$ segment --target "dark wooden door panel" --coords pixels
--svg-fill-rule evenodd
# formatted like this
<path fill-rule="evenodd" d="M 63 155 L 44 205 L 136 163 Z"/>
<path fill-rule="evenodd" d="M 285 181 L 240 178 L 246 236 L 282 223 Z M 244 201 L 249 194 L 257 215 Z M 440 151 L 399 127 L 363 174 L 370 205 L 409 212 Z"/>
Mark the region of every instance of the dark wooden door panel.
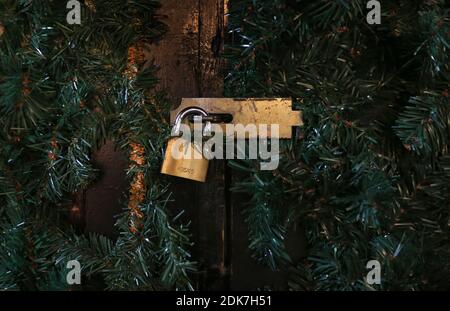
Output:
<path fill-rule="evenodd" d="M 172 102 L 178 105 L 183 97 L 220 97 L 223 93 L 223 76 L 222 61 L 217 53 L 217 48 L 214 44 L 218 41 L 222 42 L 224 26 L 224 14 L 223 1 L 214 0 L 190 1 L 164 0 L 160 13 L 169 30 L 164 39 L 152 48 L 152 56 L 159 69 L 160 87 L 167 90 Z M 226 287 L 225 276 L 226 276 L 224 239 L 225 235 L 225 202 L 224 161 L 212 161 L 209 166 L 207 183 L 203 184 L 171 177 L 173 183 L 171 188 L 174 200 L 172 208 L 175 212 L 181 209 L 186 211 L 184 219 L 191 221 L 191 230 L 194 242 L 193 253 L 195 260 L 199 261 L 200 270 L 196 278 L 198 288 L 206 289 L 222 289 Z"/>
<path fill-rule="evenodd" d="M 125 154 L 121 151 L 117 150 L 113 141 L 108 140 L 99 148 L 93 152 L 92 161 L 99 171 L 99 175 L 97 180 L 85 193 L 84 199 L 85 227 L 85 232 L 95 232 L 113 238 L 118 234 L 114 229 L 114 224 L 116 220 L 115 216 L 121 212 L 123 207 L 123 201 L 128 189 L 128 184 L 126 178 L 126 172 L 128 161 Z"/>
<path fill-rule="evenodd" d="M 172 200 L 170 207 L 174 215 L 182 210 L 186 211 L 183 217 L 185 222 L 191 221 L 191 231 L 194 244 L 192 250 L 193 259 L 199 262 L 199 271 L 193 277 L 196 288 L 205 290 L 254 289 L 268 285 L 282 288 L 286 278 L 281 274 L 272 272 L 256 264 L 248 252 L 247 229 L 242 217 L 240 202 L 248 200 L 245 196 L 231 195 L 230 190 L 234 174 L 228 166 L 225 160 L 210 161 L 207 182 L 203 184 L 177 178 L 171 177 Z M 220 55 L 223 45 L 225 30 L 225 0 L 164 0 L 159 13 L 161 18 L 168 27 L 168 32 L 161 41 L 154 43 L 148 57 L 159 69 L 160 88 L 165 90 L 174 106 L 178 105 L 183 97 L 223 97 L 224 62 Z M 114 215 L 120 212 L 122 195 L 126 192 L 128 186 L 125 179 L 126 155 L 114 150 L 112 142 L 108 142 L 95 153 L 94 160 L 103 172 L 100 179 L 86 194 L 85 208 L 87 231 L 113 236 Z"/>

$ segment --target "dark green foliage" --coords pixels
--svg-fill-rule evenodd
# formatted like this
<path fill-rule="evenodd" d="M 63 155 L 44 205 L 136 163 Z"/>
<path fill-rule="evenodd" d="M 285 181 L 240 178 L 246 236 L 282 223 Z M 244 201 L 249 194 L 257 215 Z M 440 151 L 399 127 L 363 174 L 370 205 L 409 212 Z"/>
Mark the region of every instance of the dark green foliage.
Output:
<path fill-rule="evenodd" d="M 52 0 L 30 1 L 0 0 L 0 25 L 4 31 L 0 38 L 0 289 L 40 290 L 69 289 L 66 279 L 68 261 L 79 259 L 83 272 L 81 289 L 192 289 L 187 273 L 195 269 L 188 250 L 190 243 L 186 228 L 166 210 L 166 203 L 170 196 L 167 190 L 167 183 L 159 174 L 164 144 L 168 135 L 168 125 L 165 120 L 170 106 L 163 94 L 154 91 L 156 80 L 153 66 L 138 64 L 140 71 L 135 77 L 126 74 L 130 46 L 150 43 L 164 34 L 165 26 L 156 19 L 155 13 L 160 3 L 150 0 L 122 1 L 99 0 L 82 2 L 82 25 L 69 25 L 66 21 L 66 1 Z M 130 214 L 127 208 L 128 194 L 124 194 L 124 210 L 117 223 L 120 233 L 116 241 L 97 235 L 81 235 L 69 226 L 67 217 L 73 193 L 86 189 L 98 174 L 90 159 L 91 150 L 102 144 L 105 139 L 111 139 L 127 154 L 130 150 L 129 143 L 139 143 L 145 148 L 146 164 L 138 167 L 131 162 L 128 174 L 130 183 L 138 173 L 143 173 L 147 194 L 140 207 L 144 216 L 138 232 L 130 233 Z"/>
<path fill-rule="evenodd" d="M 226 54 L 229 66 L 226 87 L 226 97 L 293 97 L 303 112 L 304 126 L 290 142 L 284 142 L 279 169 L 273 172 L 257 172 L 257 163 L 250 162 L 233 165 L 248 172 L 248 180 L 237 184 L 234 189 L 251 193 L 253 200 L 245 212 L 249 228 L 250 247 L 256 257 L 273 268 L 289 270 L 289 286 L 296 290 L 397 290 L 450 289 L 450 213 L 449 144 L 450 138 L 449 67 L 450 29 L 449 8 L 444 1 L 381 1 L 382 24 L 371 26 L 366 23 L 366 1 L 278 0 L 272 1 L 233 0 L 230 4 L 230 44 Z M 304 229 L 308 243 L 307 255 L 302 262 L 292 262 L 283 245 L 289 225 L 298 224 Z M 366 281 L 366 263 L 374 258 L 382 264 L 382 285 L 369 285 Z"/>
<path fill-rule="evenodd" d="M 240 183 L 238 188 L 234 189 L 237 192 L 253 192 L 253 198 L 246 204 L 250 206 L 245 210 L 246 222 L 248 226 L 249 236 L 251 241 L 249 246 L 253 253 L 253 257 L 257 260 L 266 264 L 275 270 L 278 266 L 278 261 L 285 262 L 290 262 L 290 259 L 284 248 L 284 239 L 288 225 L 292 216 L 292 209 L 287 207 L 282 209 L 278 208 L 280 201 L 284 200 L 284 194 L 281 188 L 276 188 L 280 186 L 276 181 L 270 181 L 270 176 L 261 176 L 255 175 L 255 179 L 256 183 Z"/>
<path fill-rule="evenodd" d="M 449 196 L 450 175 L 449 134 L 449 10 L 444 0 L 410 0 L 382 1 L 382 25 L 371 26 L 366 23 L 366 1 L 290 0 L 231 0 L 230 5 L 231 44 L 226 51 L 229 67 L 225 96 L 292 97 L 303 111 L 304 126 L 291 141 L 283 142 L 280 166 L 275 172 L 258 172 L 258 164 L 247 160 L 232 164 L 248 173 L 248 178 L 233 189 L 250 193 L 252 198 L 245 211 L 249 232 L 249 245 L 256 260 L 272 268 L 290 271 L 289 287 L 295 290 L 399 290 L 448 289 L 450 277 Z M 191 289 L 188 273 L 195 268 L 188 252 L 189 241 L 186 227 L 168 213 L 166 204 L 170 197 L 166 183 L 158 172 L 168 128 L 165 122 L 169 107 L 163 95 L 152 90 L 156 82 L 153 67 L 142 68 L 136 78 L 125 77 L 128 47 L 136 43 L 156 40 L 165 30 L 155 16 L 158 1 L 95 1 L 95 10 L 83 4 L 82 25 L 67 25 L 65 1 L 34 0 L 30 1 L 0 0 L 0 24 L 5 30 L 0 39 L 0 288 L 8 290 L 27 289 L 35 290 L 70 289 L 65 281 L 67 260 L 79 259 L 83 269 L 83 289 Z M 144 215 L 142 231 L 130 233 L 130 215 L 125 208 L 117 223 L 120 233 L 116 241 L 97 235 L 80 235 L 68 226 L 66 217 L 70 195 L 87 187 L 99 173 L 90 161 L 90 151 L 109 137 L 127 153 L 131 141 L 145 147 L 146 162 L 144 166 L 129 165 L 129 181 L 142 172 L 147 186 L 146 200 L 139 206 Z M 307 256 L 300 262 L 293 262 L 283 245 L 289 227 L 295 224 L 303 227 L 308 243 Z M 382 264 L 382 285 L 366 284 L 366 263 L 374 258 Z"/>

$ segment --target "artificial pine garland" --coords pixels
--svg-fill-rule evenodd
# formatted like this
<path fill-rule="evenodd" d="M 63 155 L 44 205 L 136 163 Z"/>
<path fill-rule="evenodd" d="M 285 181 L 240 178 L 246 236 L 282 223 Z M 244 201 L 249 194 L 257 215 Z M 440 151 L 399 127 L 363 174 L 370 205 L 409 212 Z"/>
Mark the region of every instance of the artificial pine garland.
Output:
<path fill-rule="evenodd" d="M 449 206 L 450 158 L 448 154 L 449 132 L 449 12 L 444 0 L 429 1 L 417 0 L 382 1 L 382 25 L 367 25 L 365 15 L 366 1 L 286 0 L 231 0 L 230 5 L 230 27 L 233 43 L 227 50 L 229 68 L 226 97 L 294 97 L 304 113 L 305 126 L 292 141 L 284 143 L 279 170 L 272 172 L 257 172 L 255 163 L 232 163 L 233 167 L 245 167 L 249 179 L 233 188 L 253 195 L 245 212 L 249 230 L 249 246 L 257 260 L 273 269 L 290 271 L 289 287 L 296 290 L 448 289 L 450 276 Z M 190 242 L 184 227 L 173 222 L 165 207 L 168 197 L 167 184 L 159 174 L 162 150 L 169 133 L 168 125 L 164 123 L 169 107 L 163 96 L 152 90 L 156 82 L 152 69 L 142 67 L 141 45 L 162 35 L 165 27 L 155 19 L 156 1 L 85 1 L 86 10 L 82 25 L 66 25 L 66 7 L 59 1 L 0 1 L 0 289 L 67 289 L 65 262 L 78 258 L 82 263 L 87 288 L 100 277 L 99 289 L 192 289 L 187 273 L 195 268 L 186 249 Z M 116 241 L 94 235 L 85 236 L 72 230 L 64 216 L 68 209 L 77 209 L 66 199 L 87 187 L 97 175 L 89 157 L 92 147 L 111 137 L 129 156 L 129 194 L 117 224 L 120 234 Z M 300 261 L 293 261 L 284 244 L 289 226 L 302 226 L 308 243 L 307 257 Z M 382 264 L 382 284 L 374 285 L 366 283 L 366 262 L 376 259 Z"/>
<path fill-rule="evenodd" d="M 78 289 L 116 289 L 127 290 L 192 289 L 187 273 L 195 268 L 187 249 L 190 244 L 185 227 L 169 216 L 166 206 L 169 197 L 168 184 L 159 173 L 164 144 L 169 132 L 166 120 L 170 105 L 162 94 L 154 90 L 156 83 L 153 67 L 144 64 L 143 51 L 145 44 L 163 35 L 166 27 L 156 19 L 155 12 L 159 5 L 157 1 L 85 0 L 80 25 L 69 25 L 66 21 L 67 9 L 64 1 L 28 1 L 0 0 L 0 227 L 0 288 L 5 290 L 66 289 L 70 287 L 66 280 L 68 260 L 77 260 L 81 263 L 83 280 Z M 119 236 L 114 241 L 102 236 L 82 234 L 71 228 L 67 214 L 80 212 L 80 207 L 73 204 L 71 197 L 87 188 L 98 173 L 91 163 L 90 153 L 106 139 L 112 139 L 122 151 L 129 154 L 129 194 L 125 201 L 123 212 L 117 221 Z"/>
<path fill-rule="evenodd" d="M 275 270 L 289 271 L 289 287 L 296 290 L 396 290 L 449 289 L 450 269 L 450 166 L 449 144 L 450 140 L 449 73 L 450 24 L 448 0 L 425 1 L 417 0 L 381 1 L 381 25 L 369 25 L 366 20 L 366 1 L 288 0 L 234 0 L 229 2 L 230 30 L 231 43 L 227 51 L 229 68 L 226 83 L 226 97 L 293 97 L 303 112 L 305 124 L 294 140 L 284 143 L 279 169 L 274 172 L 258 172 L 255 163 L 237 163 L 233 166 L 249 173 L 247 179 L 235 186 L 235 190 L 247 193 L 253 198 L 244 211 L 249 229 L 249 244 L 255 259 Z M 288 229 L 297 225 L 305 233 L 308 247 L 306 257 L 300 261 L 292 259 L 285 246 Z M 378 260 L 381 267 L 381 284 L 368 284 L 366 264 L 372 260 Z"/>

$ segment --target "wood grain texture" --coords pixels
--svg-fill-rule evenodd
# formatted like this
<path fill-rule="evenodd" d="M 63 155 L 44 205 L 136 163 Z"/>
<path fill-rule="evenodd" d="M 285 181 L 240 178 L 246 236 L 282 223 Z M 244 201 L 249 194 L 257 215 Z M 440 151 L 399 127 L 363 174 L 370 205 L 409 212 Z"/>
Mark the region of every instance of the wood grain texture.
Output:
<path fill-rule="evenodd" d="M 200 16 L 198 0 L 163 0 L 161 9 L 158 12 L 160 18 L 168 27 L 168 31 L 161 40 L 152 45 L 150 53 L 150 60 L 157 66 L 158 70 L 157 76 L 160 82 L 159 85 L 160 89 L 166 90 L 175 107 L 180 102 L 181 98 L 196 96 L 199 94 L 200 80 L 197 73 L 199 60 L 199 34 Z"/>
<path fill-rule="evenodd" d="M 226 289 L 230 286 L 228 281 L 230 269 L 227 265 L 227 244 L 228 233 L 226 225 L 227 219 L 226 205 L 225 160 L 212 160 L 210 164 L 207 183 L 197 185 L 198 202 L 197 206 L 201 220 L 199 231 L 199 245 L 204 251 L 203 256 L 206 260 L 208 277 L 214 282 L 207 282 L 209 289 Z M 223 46 L 224 28 L 224 0 L 199 0 L 199 61 L 197 70 L 200 82 L 199 89 L 199 97 L 222 97 L 224 80 L 223 71 L 224 63 L 221 54 Z"/>
<path fill-rule="evenodd" d="M 184 1 L 170 0 L 165 0 L 159 13 L 170 30 L 162 40 L 154 45 L 151 50 L 152 61 L 159 69 L 160 88 L 166 90 L 175 107 L 180 104 L 182 98 L 212 96 L 222 97 L 223 93 L 223 61 L 219 58 L 220 50 L 223 46 L 224 16 L 223 0 L 188 0 Z M 174 201 L 170 207 L 174 214 L 185 209 L 184 219 L 191 222 L 191 228 L 194 244 L 192 251 L 194 259 L 199 262 L 199 272 L 195 277 L 196 286 L 201 289 L 226 289 L 225 245 L 225 204 L 224 161 L 211 161 L 208 172 L 207 183 L 202 184 L 173 177 L 171 189 Z"/>
<path fill-rule="evenodd" d="M 245 289 L 256 289 L 268 285 L 274 288 L 285 288 L 287 275 L 275 273 L 257 264 L 251 257 L 248 249 L 247 226 L 242 215 L 243 203 L 250 199 L 244 195 L 230 194 L 231 183 L 241 180 L 241 176 L 227 167 L 225 160 L 215 160 L 210 162 L 206 184 L 170 177 L 173 196 L 169 208 L 173 215 L 184 209 L 183 222 L 191 222 L 190 227 L 193 241 L 192 258 L 199 263 L 199 272 L 192 276 L 195 288 L 204 290 Z M 220 56 L 223 46 L 226 18 L 224 0 L 164 0 L 159 12 L 161 20 L 168 26 L 168 32 L 162 39 L 151 46 L 148 61 L 159 68 L 157 75 L 160 81 L 159 87 L 167 92 L 175 109 L 180 103 L 182 98 L 197 97 L 223 97 L 224 64 Z M 101 169 L 100 179 L 87 191 L 85 197 L 86 231 L 114 236 L 114 216 L 120 212 L 122 207 L 121 201 L 125 199 L 128 187 L 125 174 L 128 162 L 127 155 L 115 150 L 113 142 L 108 142 L 93 154 L 94 164 Z M 303 253 L 304 243 L 299 230 L 294 229 L 287 242 L 293 258 L 297 260 Z"/>

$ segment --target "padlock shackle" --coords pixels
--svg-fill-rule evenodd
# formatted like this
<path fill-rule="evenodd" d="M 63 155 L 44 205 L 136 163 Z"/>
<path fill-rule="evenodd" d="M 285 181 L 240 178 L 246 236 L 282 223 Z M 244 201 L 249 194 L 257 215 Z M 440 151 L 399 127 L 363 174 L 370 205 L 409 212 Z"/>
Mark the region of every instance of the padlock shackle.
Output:
<path fill-rule="evenodd" d="M 172 129 L 171 136 L 179 136 L 181 124 L 184 118 L 190 115 L 195 114 L 199 114 L 205 117 L 209 115 L 202 109 L 197 107 L 189 107 L 183 110 L 176 116 L 175 123 Z"/>

